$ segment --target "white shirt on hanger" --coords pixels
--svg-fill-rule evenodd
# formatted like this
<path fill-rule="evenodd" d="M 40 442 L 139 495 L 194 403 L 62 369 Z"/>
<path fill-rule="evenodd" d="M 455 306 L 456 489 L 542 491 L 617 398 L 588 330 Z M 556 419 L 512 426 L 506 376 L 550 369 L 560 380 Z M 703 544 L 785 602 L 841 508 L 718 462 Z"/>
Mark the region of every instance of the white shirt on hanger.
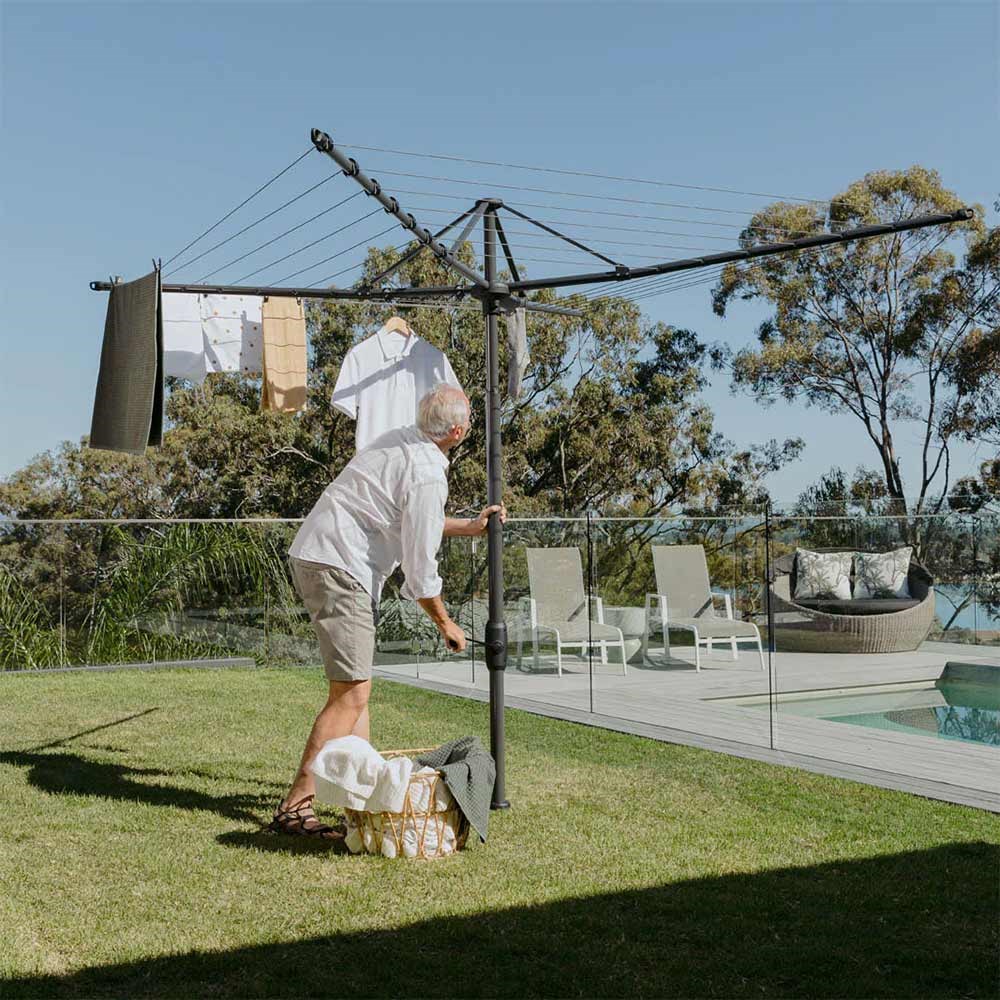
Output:
<path fill-rule="evenodd" d="M 383 327 L 374 335 L 354 346 L 345 357 L 331 399 L 331 405 L 356 421 L 356 450 L 360 451 L 386 431 L 415 424 L 419 400 L 437 384 L 445 383 L 462 388 L 445 354 L 413 333 L 407 337 Z"/>
<path fill-rule="evenodd" d="M 406 580 L 401 595 L 410 600 L 441 595 L 442 587 L 435 557 L 442 541 L 448 488 L 446 473 L 449 461 L 439 447 L 415 426 L 389 431 L 370 447 L 355 455 L 319 498 L 297 533 L 288 552 L 291 557 L 340 568 L 357 580 L 377 603 L 383 583 L 400 564 Z"/>

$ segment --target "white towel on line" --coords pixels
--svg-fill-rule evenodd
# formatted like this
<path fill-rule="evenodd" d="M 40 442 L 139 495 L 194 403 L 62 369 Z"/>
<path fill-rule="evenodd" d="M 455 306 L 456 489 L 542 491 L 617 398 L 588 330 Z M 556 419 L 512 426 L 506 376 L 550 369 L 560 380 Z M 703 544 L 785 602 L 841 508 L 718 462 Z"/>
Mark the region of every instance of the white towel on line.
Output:
<path fill-rule="evenodd" d="M 239 372 L 252 376 L 261 374 L 263 352 L 262 301 L 260 296 L 168 293 L 163 296 L 163 327 L 164 375 L 187 379 L 199 385 L 210 372 Z"/>
<path fill-rule="evenodd" d="M 207 370 L 200 301 L 197 294 L 168 293 L 163 295 L 163 363 L 165 375 L 189 380 L 196 385 L 205 381 Z"/>

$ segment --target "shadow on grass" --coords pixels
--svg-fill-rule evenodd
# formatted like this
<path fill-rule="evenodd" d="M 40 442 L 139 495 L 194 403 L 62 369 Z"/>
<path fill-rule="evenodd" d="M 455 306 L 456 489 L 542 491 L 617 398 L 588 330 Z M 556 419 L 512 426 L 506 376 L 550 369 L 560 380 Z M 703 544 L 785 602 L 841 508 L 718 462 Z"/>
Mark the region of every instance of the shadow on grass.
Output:
<path fill-rule="evenodd" d="M 997 986 L 998 850 L 993 844 L 969 843 L 855 861 L 718 877 L 495 911 L 432 919 L 406 926 L 241 947 L 218 953 L 193 952 L 87 969 L 73 974 L 25 977 L 7 982 L 5 997 L 344 996 L 527 997 L 606 996 L 707 997 L 993 997 Z M 452 880 L 444 877 L 436 891 L 447 894 Z M 441 873 L 453 872 L 457 857 Z"/>
<path fill-rule="evenodd" d="M 115 763 L 97 761 L 80 754 L 66 751 L 39 752 L 28 750 L 0 752 L 0 763 L 26 769 L 28 781 L 32 787 L 48 793 L 103 797 L 119 801 L 141 802 L 153 805 L 211 812 L 236 821 L 259 823 L 262 811 L 271 811 L 280 795 L 273 792 L 217 796 L 160 782 L 151 783 L 143 779 L 171 777 L 175 772 L 154 768 L 141 768 Z M 196 776 L 206 777 L 205 772 L 197 772 Z"/>
<path fill-rule="evenodd" d="M 233 831 L 218 835 L 214 840 L 224 846 L 275 853 L 301 855 L 350 854 L 342 839 L 327 840 L 302 836 L 277 834 L 265 830 L 251 832 L 243 831 Z M 321 816 L 322 822 L 334 822 L 336 818 Z"/>

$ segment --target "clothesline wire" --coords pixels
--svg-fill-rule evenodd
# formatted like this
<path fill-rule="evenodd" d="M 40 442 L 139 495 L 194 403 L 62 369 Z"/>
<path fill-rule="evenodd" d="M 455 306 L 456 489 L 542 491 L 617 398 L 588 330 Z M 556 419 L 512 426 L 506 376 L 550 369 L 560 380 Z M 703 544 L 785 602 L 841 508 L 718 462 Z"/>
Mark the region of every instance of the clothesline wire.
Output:
<path fill-rule="evenodd" d="M 311 284 L 306 287 L 314 288 L 324 284 L 343 274 L 364 266 L 368 261 L 367 254 L 365 259 L 358 263 L 337 272 Z M 394 253 L 413 250 L 416 239 L 412 238 L 391 248 Z M 435 239 L 440 239 L 446 236 L 448 229 L 453 227 L 446 227 L 433 234 Z M 427 249 L 426 244 L 415 248 L 420 252 Z M 479 267 L 479 259 L 474 257 L 474 266 Z M 470 240 L 465 240 L 462 245 L 472 245 Z"/>
<path fill-rule="evenodd" d="M 427 153 L 348 143 L 337 141 L 338 145 L 351 149 L 417 157 L 509 169 L 519 169 L 570 176 L 585 177 L 620 182 L 686 189 L 773 199 L 780 199 L 805 202 L 813 202 L 823 200 L 798 196 L 782 195 L 676 182 L 634 177 L 602 174 L 594 172 L 476 159 L 454 155 Z"/>
<path fill-rule="evenodd" d="M 379 207 L 352 221 L 314 240 L 307 244 L 276 259 L 237 279 L 235 284 L 239 285 L 244 281 L 301 253 L 320 243 L 325 241 L 373 217 L 383 210 Z M 395 225 L 384 231 L 391 231 Z"/>
<path fill-rule="evenodd" d="M 256 270 L 236 280 L 237 285 L 238 284 L 245 280 L 258 274 L 281 262 L 297 255 L 302 252 L 335 235 L 356 224 L 377 214 L 383 209 L 377 208 L 371 212 L 357 220 L 317 239 L 310 242 L 303 246 L 284 255 L 276 260 L 262 266 Z M 286 277 L 290 278 L 319 266 L 356 248 L 367 241 L 363 240 L 359 243 L 357 243 L 346 249 L 338 253 L 325 258 L 319 261 L 315 264 L 302 269 Z M 370 239 L 376 239 L 383 235 L 396 229 L 400 225 L 397 221 L 396 223 L 369 238 Z M 281 235 L 285 235 L 306 224 L 304 223 L 294 228 Z M 280 236 L 269 242 L 274 242 L 281 237 Z M 223 270 L 227 265 L 223 265 L 223 267 L 217 270 Z M 313 287 L 320 283 L 313 283 L 315 284 L 308 287 Z M 288 279 L 283 278 L 278 282 L 283 281 Z M 305 222 L 309 222 L 313 220 L 311 219 Z M 404 246 L 408 246 L 410 244 L 404 244 Z M 250 254 L 244 255 L 249 256 Z"/>
<path fill-rule="evenodd" d="M 681 287 L 689 287 L 696 282 L 684 284 L 660 286 L 656 283 L 658 279 L 653 278 L 651 285 L 644 289 L 638 289 L 639 294 L 632 296 L 631 301 L 637 302 L 665 291 L 671 291 Z M 920 245 L 929 239 L 930 232 L 922 232 L 912 231 L 904 234 L 896 234 L 903 244 L 909 242 L 911 248 Z M 822 247 L 806 248 L 793 252 L 790 256 L 797 259 L 803 256 L 819 255 L 832 248 L 828 246 Z M 696 283 L 702 283 L 715 280 L 720 277 L 728 265 L 715 265 L 708 269 L 711 273 L 704 280 Z M 752 266 L 760 266 L 762 261 L 752 261 L 738 264 L 738 270 L 743 271 L 748 270 Z M 680 278 L 684 275 L 674 275 L 669 277 Z"/>
<path fill-rule="evenodd" d="M 599 235 L 598 240 L 598 246 L 610 246 L 637 247 L 647 249 L 685 249 L 674 244 L 664 244 L 641 241 L 613 240 Z M 508 234 L 546 238 L 545 235 L 537 230 L 529 230 L 505 226 L 504 230 Z M 731 238 L 694 234 L 676 234 L 687 238 L 698 239 L 708 239 L 732 245 L 736 242 Z M 530 245 L 519 241 L 517 245 Z M 565 243 L 556 245 L 567 247 Z M 654 258 L 662 260 L 662 256 Z M 556 238 L 548 237 L 550 241 Z"/>
<path fill-rule="evenodd" d="M 519 243 L 512 246 L 516 263 L 527 262 L 554 263 L 578 266 L 586 262 L 579 258 L 571 259 L 559 258 L 548 256 L 526 256 L 518 251 L 522 248 L 555 251 L 562 249 L 578 253 L 585 256 L 584 251 L 576 251 L 571 247 L 566 246 L 562 247 L 524 243 Z M 618 256 L 624 260 L 666 262 L 683 258 L 675 257 L 664 259 L 663 255 L 650 256 L 629 252 Z M 671 248 L 685 251 L 687 255 L 705 253 L 716 252 L 715 248 L 693 247 L 678 247 Z M 473 246 L 473 251 L 479 259 L 480 255 L 478 249 Z M 643 266 L 638 263 L 634 266 Z"/>
<path fill-rule="evenodd" d="M 528 242 L 520 240 L 509 242 L 516 261 L 520 259 L 517 251 L 520 247 L 536 250 L 557 250 L 577 253 L 586 257 L 585 251 L 577 250 L 568 244 L 549 243 L 545 244 Z M 650 249 L 657 248 L 671 250 L 681 250 L 700 253 L 713 252 L 718 252 L 718 248 L 706 248 L 702 246 L 695 246 L 666 244 L 656 244 L 652 245 L 614 241 L 603 241 L 601 245 L 634 247 L 641 246 Z M 663 254 L 652 255 L 639 253 L 633 249 L 620 252 L 616 252 L 615 256 L 662 262 L 664 258 Z M 535 235 L 523 230 L 512 230 L 505 227 L 507 234 Z M 573 263 L 582 263 L 579 259 Z"/>
<path fill-rule="evenodd" d="M 672 281 L 683 280 L 687 277 L 686 271 L 681 273 L 653 276 L 630 283 L 627 287 L 630 293 L 634 294 L 659 285 L 666 285 Z M 599 297 L 604 294 L 605 289 L 617 286 L 622 287 L 616 282 L 605 282 L 595 288 L 590 288 L 586 294 L 590 298 Z M 820 252 L 831 248 L 826 246 L 793 251 L 792 255 L 797 257 L 804 252 Z M 717 276 L 728 264 L 724 263 L 709 266 L 706 270 Z M 925 235 L 918 233 L 904 234 L 903 239 Z M 628 293 L 621 296 L 615 296 L 624 298 L 629 297 Z"/>
<path fill-rule="evenodd" d="M 613 297 L 636 303 L 660 294 L 711 282 L 719 278 L 729 264 L 717 264 L 699 272 L 701 276 L 692 280 L 690 272 L 641 279 L 623 295 L 611 295 L 602 288 L 590 289 L 585 295 L 588 301 L 595 301 L 600 298 Z M 788 255 L 797 258 L 807 255 L 818 255 L 831 247 L 813 247 L 794 251 Z M 917 244 L 927 239 L 927 233 L 909 232 L 901 235 L 902 240 Z M 738 271 L 743 272 L 761 266 L 761 260 L 734 262 Z"/>
<path fill-rule="evenodd" d="M 316 149 L 311 145 L 308 149 L 257 189 L 240 203 L 183 248 L 167 260 L 164 266 L 168 265 L 188 250 L 256 197 Z"/>
<path fill-rule="evenodd" d="M 590 303 L 613 298 L 635 304 L 645 299 L 692 287 L 711 283 L 717 280 L 728 265 L 715 265 L 703 271 L 695 272 L 685 272 L 654 280 L 648 285 L 620 295 L 616 295 L 606 291 L 593 295 L 585 295 L 586 301 Z M 755 261 L 736 266 L 741 271 L 747 271 L 760 265 Z M 692 277 L 692 273 L 697 273 L 699 277 Z M 798 251 L 802 253 L 811 251 Z"/>
<path fill-rule="evenodd" d="M 394 230 L 398 226 L 398 222 L 379 232 L 362 240 L 355 244 L 324 259 L 299 270 L 280 279 L 275 283 L 278 285 L 295 277 L 341 256 Z M 382 211 L 381 208 L 375 210 L 372 214 Z"/>
<path fill-rule="evenodd" d="M 764 230 L 788 235 L 803 232 L 803 230 L 789 230 L 778 227 L 766 226 L 753 226 L 734 223 L 725 223 L 702 219 L 687 219 L 667 217 L 656 217 L 643 214 L 616 212 L 604 210 L 518 201 L 516 208 L 529 208 L 572 213 L 638 219 L 695 225 L 700 225 L 739 230 Z M 446 194 L 445 192 L 432 192 L 398 188 L 393 188 L 397 193 L 410 195 L 443 198 L 466 201 L 468 196 Z M 578 223 L 568 220 L 538 219 L 555 226 L 568 226 L 573 225 L 581 227 L 598 228 L 595 224 Z M 448 209 L 434 208 L 433 211 L 441 212 L 452 211 Z M 639 232 L 659 232 L 654 230 L 629 230 Z M 749 212 L 735 213 L 745 215 L 750 213 Z"/>
<path fill-rule="evenodd" d="M 582 295 L 589 300 L 593 300 L 611 295 L 617 298 L 629 298 L 644 291 L 648 288 L 690 280 L 693 271 L 684 271 L 659 275 L 655 275 L 625 283 L 610 281 L 603 282 L 595 287 L 588 288 Z M 727 264 L 716 264 L 699 269 L 697 273 L 703 275 L 708 274 L 715 275 L 720 274 Z M 621 289 L 620 294 L 612 293 L 610 289 Z"/>
<path fill-rule="evenodd" d="M 335 173 L 327 176 L 307 189 L 225 239 L 214 245 L 193 258 L 179 264 L 168 274 L 173 273 L 189 266 L 242 235 L 314 191 L 339 175 Z M 360 190 L 350 197 L 361 195 Z"/>
<path fill-rule="evenodd" d="M 364 191 L 358 190 L 349 196 L 267 241 L 210 272 L 197 280 L 198 283 L 202 282 L 231 266 L 247 258 L 323 216 L 362 195 Z"/>
<path fill-rule="evenodd" d="M 727 265 L 721 264 L 700 271 L 699 276 L 692 281 L 690 272 L 653 276 L 623 286 L 617 282 L 602 282 L 582 293 L 587 301 L 593 301 L 598 298 L 613 297 L 627 301 L 636 302 L 667 292 L 710 282 L 716 280 Z M 394 225 L 341 251 L 281 279 L 280 283 L 339 257 L 395 229 Z M 318 287 L 333 281 L 337 277 L 366 265 L 367 258 L 362 261 L 352 265 L 307 286 Z M 524 257 L 517 254 L 519 260 L 544 263 L 560 263 L 571 265 L 580 262 L 550 257 Z M 397 252 L 412 248 L 413 244 L 411 240 L 391 248 Z M 793 256 L 821 251 L 828 248 L 822 247 L 795 252 Z M 622 294 L 611 295 L 608 290 L 613 287 L 622 287 Z M 467 240 L 478 266 L 479 258 L 475 251 L 475 245 Z M 736 262 L 739 269 L 746 269 L 746 264 Z"/>
<path fill-rule="evenodd" d="M 494 189 L 539 193 L 590 200 L 672 208 L 680 208 L 722 214 L 739 215 L 743 216 L 754 213 L 755 209 L 737 209 L 623 197 L 612 195 L 562 191 L 554 189 L 509 184 L 491 181 L 465 179 L 392 170 L 387 168 L 371 167 L 371 173 L 389 176 L 408 177 L 414 179 L 437 181 L 450 184 L 461 184 L 479 187 L 483 191 Z M 810 204 L 829 206 L 829 198 Z"/>
<path fill-rule="evenodd" d="M 196 279 L 199 284 L 284 238 L 362 194 L 358 191 L 296 225 L 288 229 Z M 648 244 L 637 241 L 617 241 L 605 239 L 601 242 L 610 245 L 642 247 L 647 246 L 688 251 L 702 251 L 701 247 L 671 244 Z M 344 230 L 345 226 L 323 236 L 244 276 L 249 278 Z M 572 247 L 551 237 L 549 244 L 518 242 L 518 245 L 535 249 L 573 251 Z M 504 226 L 507 233 L 547 238 L 537 231 Z M 567 261 L 562 258 L 541 258 L 537 256 L 529 259 L 538 262 L 580 264 L 578 260 Z M 626 253 L 617 255 L 646 260 L 662 260 L 664 255 L 645 255 L 637 253 Z M 704 238 L 732 242 L 724 237 L 715 237 L 706 234 Z M 371 213 L 361 219 L 370 217 Z"/>
<path fill-rule="evenodd" d="M 280 206 L 244 227 L 236 233 L 183 264 L 168 273 L 174 273 L 181 268 L 189 265 L 203 258 L 213 251 L 230 242 L 262 222 L 272 217 L 282 210 L 318 188 L 340 174 L 331 174 L 284 203 Z M 215 269 L 197 280 L 202 281 L 214 276 L 233 264 L 237 263 L 251 256 L 255 253 L 273 244 L 288 235 L 299 230 L 308 224 L 354 197 L 358 196 L 363 192 L 355 192 L 352 196 L 323 211 L 312 216 L 303 222 L 266 241 L 229 262 Z M 299 162 L 308 154 L 308 150 L 258 189 L 229 213 L 221 219 L 185 248 L 188 249 L 246 204 Z M 252 272 L 245 277 L 249 278 L 274 265 L 293 256 L 342 231 L 345 227 L 334 231 L 334 232 L 309 243 L 302 247 Z M 575 223 L 557 220 L 547 220 L 556 225 L 573 226 L 587 226 L 587 223 Z M 584 211 L 596 213 L 597 210 L 581 210 L 558 206 L 550 206 L 551 210 L 560 211 Z M 726 226 L 726 228 L 736 228 L 729 224 L 715 223 L 705 220 L 688 220 L 696 223 L 700 221 L 704 224 L 716 226 Z M 693 250 L 694 248 L 676 245 L 667 247 L 665 249 Z M 436 209 L 425 208 L 416 210 L 423 212 L 443 212 L 448 210 L 442 209 Z M 548 262 L 557 263 L 574 263 L 576 262 L 550 258 Z M 706 238 L 724 241 L 724 237 L 714 237 L 704 233 Z M 637 254 L 625 255 L 646 259 L 656 259 Z M 544 258 L 535 257 L 531 260 L 538 262 L 546 262 Z M 171 259 L 175 259 L 186 251 L 182 250 Z M 444 197 L 459 198 L 462 196 L 450 195 Z M 648 216 L 634 216 L 638 218 L 648 219 Z M 592 223 L 588 228 L 598 228 Z M 438 196 L 431 193 L 425 193 L 432 196 Z M 525 230 L 516 230 L 523 234 Z M 625 245 L 623 240 L 618 245 Z M 399 193 L 418 193 L 416 192 L 404 192 Z M 613 213 L 625 215 L 625 213 Z M 636 246 L 641 245 L 635 242 Z M 240 281 L 245 280 L 241 277 Z"/>
<path fill-rule="evenodd" d="M 634 302 L 663 293 L 712 282 L 718 279 L 730 264 L 717 264 L 695 272 L 689 271 L 643 279 L 634 283 L 637 287 L 628 289 L 621 295 L 613 295 L 606 291 L 585 296 L 590 301 L 610 297 L 620 298 L 626 301 Z M 748 261 L 732 263 L 740 272 L 761 266 L 759 261 Z M 812 248 L 794 252 L 789 255 L 797 257 L 803 254 L 815 253 L 825 248 Z"/>
<path fill-rule="evenodd" d="M 332 281 L 337 277 L 343 274 L 364 266 L 368 262 L 367 257 L 360 262 L 337 272 L 307 286 L 310 288 L 314 288 Z M 397 252 L 406 251 L 413 248 L 414 240 L 409 240 L 390 249 Z M 477 257 L 474 264 L 478 268 L 480 264 Z M 427 250 L 426 246 L 422 246 L 420 250 Z"/>
<path fill-rule="evenodd" d="M 534 217 L 539 221 L 564 230 L 591 229 L 658 235 L 708 238 L 717 240 L 732 241 L 736 236 L 722 236 L 703 233 L 689 233 L 670 230 L 653 230 L 640 228 L 581 222 L 573 220 Z M 611 215 L 615 216 L 622 214 L 628 218 L 650 218 L 628 213 L 599 213 L 592 210 L 563 208 L 556 206 L 532 203 L 519 202 L 517 208 L 537 208 Z M 716 228 L 734 229 L 740 231 L 765 229 L 765 227 L 746 227 L 735 224 L 718 223 L 702 220 L 662 220 L 679 222 L 696 225 L 710 225 Z M 806 230 L 788 230 L 775 227 L 766 227 L 767 231 L 789 235 L 806 234 Z M 453 210 L 434 207 L 413 210 L 438 213 L 449 213 Z M 428 192 L 410 192 L 400 191 L 399 193 L 435 196 Z M 509 232 L 517 231 L 510 228 L 505 221 L 504 229 Z"/>

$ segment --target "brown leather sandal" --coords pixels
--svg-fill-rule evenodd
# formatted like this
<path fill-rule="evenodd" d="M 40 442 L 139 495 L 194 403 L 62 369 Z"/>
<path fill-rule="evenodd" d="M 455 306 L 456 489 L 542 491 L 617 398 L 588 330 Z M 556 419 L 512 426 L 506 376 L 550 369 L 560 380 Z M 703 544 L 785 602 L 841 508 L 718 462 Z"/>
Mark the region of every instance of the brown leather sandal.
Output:
<path fill-rule="evenodd" d="M 278 807 L 267 830 L 271 832 L 311 837 L 330 840 L 342 840 L 345 835 L 345 830 L 322 823 L 318 820 L 312 806 L 313 797 L 310 796 L 286 808 Z"/>

